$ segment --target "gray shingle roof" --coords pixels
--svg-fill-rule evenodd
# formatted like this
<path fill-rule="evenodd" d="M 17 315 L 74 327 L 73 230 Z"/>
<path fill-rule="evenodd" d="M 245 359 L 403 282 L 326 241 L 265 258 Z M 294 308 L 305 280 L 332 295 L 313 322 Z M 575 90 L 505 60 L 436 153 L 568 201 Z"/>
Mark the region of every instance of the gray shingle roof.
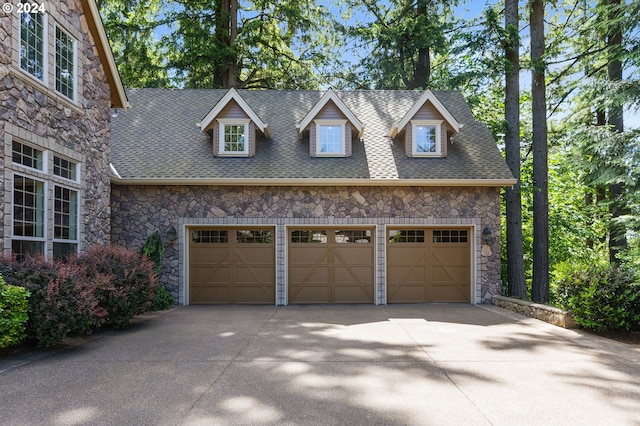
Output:
<path fill-rule="evenodd" d="M 513 178 L 486 126 L 475 121 L 461 93 L 453 91 L 434 91 L 435 95 L 463 127 L 448 146 L 448 156 L 444 158 L 406 158 L 400 139 L 393 141 L 388 136 L 393 122 L 398 122 L 421 96 L 420 91 L 336 91 L 344 103 L 365 126 L 364 139 L 353 143 L 353 156 L 346 158 L 314 158 L 309 155 L 309 140 L 297 138 L 296 126 L 321 98 L 323 91 L 267 91 L 239 90 L 240 95 L 260 118 L 271 127 L 271 139 L 258 139 L 255 158 L 225 158 L 212 156 L 212 139 L 196 126 L 224 95 L 226 90 L 129 89 L 127 93 L 132 109 L 112 119 L 112 163 L 123 180 L 149 180 L 288 179 L 394 180 L 457 180 L 473 179 L 507 181 Z"/>

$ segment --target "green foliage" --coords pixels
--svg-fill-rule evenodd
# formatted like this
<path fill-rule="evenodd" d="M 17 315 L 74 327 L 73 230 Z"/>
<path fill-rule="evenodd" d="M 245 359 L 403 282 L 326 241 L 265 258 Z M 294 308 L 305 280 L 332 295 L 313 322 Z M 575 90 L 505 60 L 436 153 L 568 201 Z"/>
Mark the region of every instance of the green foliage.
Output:
<path fill-rule="evenodd" d="M 145 256 L 151 260 L 154 263 L 155 267 L 154 267 L 156 274 L 160 274 L 162 267 L 162 259 L 164 252 L 164 248 L 161 235 L 157 230 L 148 237 L 145 243 L 140 250 L 140 255 Z"/>
<path fill-rule="evenodd" d="M 7 282 L 13 285 L 24 287 L 30 293 L 29 302 L 29 319 L 27 323 L 27 337 L 36 340 L 39 346 L 51 346 L 58 343 L 68 336 L 82 334 L 90 332 L 92 328 L 98 326 L 105 313 L 103 309 L 99 306 L 95 291 L 86 281 L 86 270 L 73 264 L 67 264 L 47 261 L 41 256 L 27 258 L 20 262 L 8 257 L 0 258 L 0 270 Z"/>
<path fill-rule="evenodd" d="M 97 246 L 90 249 L 75 260 L 75 264 L 86 268 L 86 279 L 90 280 L 98 298 L 100 307 L 107 312 L 102 322 L 118 328 L 125 328 L 129 326 L 134 316 L 144 313 L 150 309 L 157 282 L 154 265 L 150 260 L 140 257 L 137 253 L 119 246 Z"/>
<path fill-rule="evenodd" d="M 28 320 L 28 300 L 29 292 L 24 288 L 15 286 L 7 285 L 0 275 L 0 349 L 20 343 L 26 336 L 26 329 L 25 325 Z"/>
<path fill-rule="evenodd" d="M 627 330 L 640 329 L 640 282 L 637 275 L 633 270 L 624 266 L 616 266 L 597 259 L 584 259 L 580 261 L 569 261 L 557 266 L 554 275 L 554 283 L 555 299 L 559 306 L 572 312 L 577 323 L 586 328 L 597 330 L 623 329 Z"/>
<path fill-rule="evenodd" d="M 168 309 L 172 307 L 175 301 L 174 297 L 161 285 L 157 285 L 154 289 L 154 293 L 150 309 L 152 311 L 159 311 Z"/>

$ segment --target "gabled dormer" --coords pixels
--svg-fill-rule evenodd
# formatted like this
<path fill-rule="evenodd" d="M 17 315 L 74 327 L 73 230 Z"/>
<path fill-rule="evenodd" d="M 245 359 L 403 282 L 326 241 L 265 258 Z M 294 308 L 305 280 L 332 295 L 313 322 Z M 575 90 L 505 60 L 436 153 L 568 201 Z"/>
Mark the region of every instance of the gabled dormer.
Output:
<path fill-rule="evenodd" d="M 198 125 L 202 131 L 212 136 L 213 156 L 250 157 L 255 156 L 256 150 L 256 141 L 258 137 L 258 132 L 268 139 L 270 135 L 270 129 L 250 107 L 242 97 L 233 87 L 225 95 L 203 119 Z"/>
<path fill-rule="evenodd" d="M 450 137 L 459 132 L 462 126 L 444 106 L 430 90 L 426 90 L 418 100 L 399 122 L 393 125 L 389 135 L 392 139 L 399 135 L 403 137 L 405 155 L 409 157 L 447 157 L 447 147 Z"/>
<path fill-rule="evenodd" d="M 317 104 L 310 110 L 297 126 L 298 135 L 301 139 L 304 132 L 309 131 L 310 156 L 315 157 L 350 157 L 352 152 L 352 142 L 355 134 L 358 140 L 363 138 L 364 126 L 343 102 L 334 90 L 330 88 L 321 98 Z"/>

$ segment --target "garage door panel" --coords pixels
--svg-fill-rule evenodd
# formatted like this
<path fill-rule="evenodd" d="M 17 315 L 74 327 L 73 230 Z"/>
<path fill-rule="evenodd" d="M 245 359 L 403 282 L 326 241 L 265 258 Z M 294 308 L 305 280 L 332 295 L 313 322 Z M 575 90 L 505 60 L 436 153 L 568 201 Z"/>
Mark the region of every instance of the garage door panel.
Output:
<path fill-rule="evenodd" d="M 265 228 L 258 229 L 214 228 L 196 228 L 190 230 L 191 239 L 189 249 L 189 299 L 191 304 L 214 303 L 275 303 L 275 247 L 273 241 L 274 230 Z"/>
<path fill-rule="evenodd" d="M 324 228 L 326 229 L 294 229 L 289 231 L 288 280 L 289 303 L 374 303 L 374 258 L 373 229 L 368 228 L 340 229 Z"/>
<path fill-rule="evenodd" d="M 387 301 L 391 303 L 428 302 L 470 302 L 471 268 L 469 230 L 460 228 L 418 229 L 404 228 L 389 231 L 387 249 Z"/>

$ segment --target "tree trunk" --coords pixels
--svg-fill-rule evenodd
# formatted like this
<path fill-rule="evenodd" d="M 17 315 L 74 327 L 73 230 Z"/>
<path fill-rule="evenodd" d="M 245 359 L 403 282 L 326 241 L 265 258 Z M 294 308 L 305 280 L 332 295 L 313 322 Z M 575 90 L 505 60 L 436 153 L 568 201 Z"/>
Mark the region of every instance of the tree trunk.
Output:
<path fill-rule="evenodd" d="M 621 199 L 624 192 L 624 184 L 618 183 L 609 185 L 609 198 L 610 203 L 609 212 L 611 216 L 609 227 L 609 256 L 612 263 L 620 264 L 619 253 L 627 249 L 626 231 L 626 227 L 617 221 L 624 214 L 626 208 L 622 199 Z M 608 0 L 609 11 L 607 19 L 610 25 L 607 36 L 608 57 L 608 65 L 607 69 L 609 82 L 613 82 L 622 80 L 622 63 L 620 59 L 620 53 L 622 46 L 622 29 L 619 23 L 619 9 L 621 4 L 621 0 Z M 608 124 L 612 127 L 612 131 L 619 133 L 624 132 L 623 117 L 623 109 L 621 104 L 613 106 L 609 109 L 608 118 Z"/>
<path fill-rule="evenodd" d="M 515 297 L 527 299 L 527 291 L 524 271 L 523 252 L 522 211 L 520 173 L 521 162 L 519 130 L 520 124 L 519 95 L 520 95 L 519 82 L 520 65 L 519 60 L 519 31 L 518 0 L 505 0 L 505 27 L 507 38 L 505 46 L 506 69 L 505 76 L 505 118 L 506 124 L 505 147 L 506 161 L 517 182 L 512 188 L 506 188 L 506 243 L 508 295 Z"/>
<path fill-rule="evenodd" d="M 428 46 L 418 48 L 418 56 L 414 71 L 413 78 L 408 86 L 409 89 L 414 89 L 421 88 L 425 89 L 428 87 L 430 78 L 430 50 Z M 427 14 L 427 5 L 425 0 L 419 0 L 417 5 L 416 14 L 416 20 Z"/>
<path fill-rule="evenodd" d="M 533 200 L 533 264 L 532 301 L 545 304 L 549 299 L 549 247 L 548 243 L 549 233 L 548 208 L 548 154 L 547 137 L 545 67 L 544 4 L 543 0 L 531 0 L 530 10 L 531 53 L 532 69 L 532 116 L 533 138 L 532 142 L 534 191 Z"/>

